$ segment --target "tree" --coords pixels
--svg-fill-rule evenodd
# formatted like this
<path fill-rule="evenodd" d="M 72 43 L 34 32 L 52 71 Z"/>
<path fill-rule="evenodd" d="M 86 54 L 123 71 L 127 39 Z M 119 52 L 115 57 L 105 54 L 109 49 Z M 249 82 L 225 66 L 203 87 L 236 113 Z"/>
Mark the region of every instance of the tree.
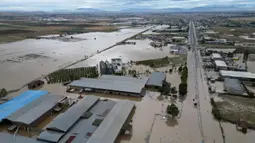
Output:
<path fill-rule="evenodd" d="M 172 87 L 171 89 L 171 93 L 174 94 L 176 94 L 177 93 L 176 88 L 177 87 Z"/>
<path fill-rule="evenodd" d="M 172 118 L 176 117 L 179 113 L 179 110 L 177 106 L 176 105 L 172 103 L 172 104 L 167 106 L 167 113 L 173 116 L 172 117 Z"/>
<path fill-rule="evenodd" d="M 3 97 L 7 95 L 8 93 L 6 89 L 4 88 L 2 89 L 1 89 L 0 93 L 0 97 Z"/>
<path fill-rule="evenodd" d="M 186 83 L 183 83 L 179 84 L 179 94 L 181 95 L 185 95 L 187 92 L 187 84 Z"/>
<path fill-rule="evenodd" d="M 179 72 L 182 72 L 182 67 L 181 65 L 178 69 Z"/>

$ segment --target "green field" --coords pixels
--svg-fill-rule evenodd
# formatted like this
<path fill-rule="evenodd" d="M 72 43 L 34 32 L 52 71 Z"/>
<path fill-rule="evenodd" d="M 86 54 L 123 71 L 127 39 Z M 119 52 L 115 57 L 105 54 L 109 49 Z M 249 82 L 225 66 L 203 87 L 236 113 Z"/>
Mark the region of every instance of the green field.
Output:
<path fill-rule="evenodd" d="M 86 23 L 82 21 L 67 21 L 55 23 L 42 22 L 24 21 L 0 21 L 0 43 L 4 43 L 22 40 L 28 38 L 34 38 L 38 36 L 56 34 L 74 34 L 78 33 L 95 32 L 106 32 L 119 31 L 118 27 L 114 26 L 102 25 L 103 24 L 99 22 L 97 23 Z"/>
<path fill-rule="evenodd" d="M 239 17 L 235 18 L 229 18 L 229 20 L 236 21 L 241 21 L 250 22 L 255 21 L 255 17 Z"/>
<path fill-rule="evenodd" d="M 236 96 L 226 95 L 221 95 L 220 97 L 225 101 L 219 102 L 215 102 L 216 106 L 218 109 L 222 120 L 228 121 L 234 123 L 239 120 L 243 120 L 249 124 L 254 125 L 255 125 L 255 99 L 253 98 L 249 98 Z"/>
<path fill-rule="evenodd" d="M 138 65 L 144 65 L 149 66 L 153 68 L 157 68 L 166 66 L 170 64 L 178 65 L 181 64 L 185 64 L 186 60 L 187 60 L 187 56 L 185 55 L 180 55 L 182 56 L 174 57 L 170 57 L 172 58 L 167 57 L 156 59 L 154 59 L 139 61 L 134 62 Z"/>

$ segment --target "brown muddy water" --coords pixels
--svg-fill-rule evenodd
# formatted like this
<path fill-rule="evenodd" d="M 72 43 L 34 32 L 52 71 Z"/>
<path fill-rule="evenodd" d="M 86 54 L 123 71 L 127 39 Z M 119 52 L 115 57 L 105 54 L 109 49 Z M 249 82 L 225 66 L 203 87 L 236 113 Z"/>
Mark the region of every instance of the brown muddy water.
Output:
<path fill-rule="evenodd" d="M 0 77 L 1 81 L 0 84 L 0 88 L 7 88 L 8 90 L 12 89 L 19 88 L 26 83 L 34 79 L 39 77 L 44 74 L 47 74 L 66 65 L 71 63 L 76 60 L 84 58 L 85 55 L 90 55 L 98 50 L 101 50 L 117 43 L 118 42 L 149 28 L 150 27 L 141 27 L 143 28 L 123 29 L 117 32 L 105 33 L 97 32 L 74 35 L 76 36 L 74 37 L 83 38 L 87 40 L 75 42 L 63 42 L 55 40 L 49 40 L 43 39 L 39 40 L 31 39 L 5 44 L 0 44 Z"/>
<path fill-rule="evenodd" d="M 161 58 L 166 56 L 170 57 L 174 57 L 175 55 L 170 54 L 169 51 L 169 47 L 170 45 L 162 47 L 163 48 L 155 48 L 151 46 L 150 45 L 151 40 L 147 39 L 143 40 L 130 40 L 128 41 L 136 42 L 136 45 L 119 45 L 109 50 L 102 53 L 100 53 L 85 61 L 80 63 L 73 66 L 71 67 L 76 67 L 93 66 L 97 64 L 102 60 L 106 60 L 111 61 L 112 58 L 121 58 L 124 63 L 126 63 L 132 60 L 133 61 L 143 60 Z"/>

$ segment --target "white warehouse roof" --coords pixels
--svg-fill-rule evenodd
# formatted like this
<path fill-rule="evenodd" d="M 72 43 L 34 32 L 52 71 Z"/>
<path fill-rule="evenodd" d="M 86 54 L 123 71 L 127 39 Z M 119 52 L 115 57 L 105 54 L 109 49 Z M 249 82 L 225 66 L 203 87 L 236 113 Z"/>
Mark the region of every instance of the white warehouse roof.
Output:
<path fill-rule="evenodd" d="M 220 54 L 217 53 L 213 53 L 212 56 L 213 59 L 218 59 L 222 58 Z"/>
<path fill-rule="evenodd" d="M 225 62 L 221 60 L 215 60 L 215 63 L 217 67 L 226 67 L 227 69 L 227 66 Z"/>
<path fill-rule="evenodd" d="M 236 71 L 232 71 L 220 70 L 220 75 L 224 77 L 240 78 L 247 79 L 255 79 L 255 73 L 248 72 Z"/>

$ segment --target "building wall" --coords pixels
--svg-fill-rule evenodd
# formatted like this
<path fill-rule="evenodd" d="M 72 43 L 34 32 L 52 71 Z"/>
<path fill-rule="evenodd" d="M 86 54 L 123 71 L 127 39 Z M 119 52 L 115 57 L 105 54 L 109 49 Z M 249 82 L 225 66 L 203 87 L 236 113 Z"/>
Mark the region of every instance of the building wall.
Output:
<path fill-rule="evenodd" d="M 101 89 L 92 89 L 92 91 L 90 92 L 103 93 L 110 94 L 119 95 L 132 96 L 139 97 L 144 95 L 143 90 L 145 89 L 143 88 L 141 93 L 137 94 L 139 93 L 130 93 L 126 92 L 112 91 Z M 83 89 L 87 87 L 76 87 L 70 86 L 70 88 L 71 88 L 80 89 L 78 90 Z"/>

